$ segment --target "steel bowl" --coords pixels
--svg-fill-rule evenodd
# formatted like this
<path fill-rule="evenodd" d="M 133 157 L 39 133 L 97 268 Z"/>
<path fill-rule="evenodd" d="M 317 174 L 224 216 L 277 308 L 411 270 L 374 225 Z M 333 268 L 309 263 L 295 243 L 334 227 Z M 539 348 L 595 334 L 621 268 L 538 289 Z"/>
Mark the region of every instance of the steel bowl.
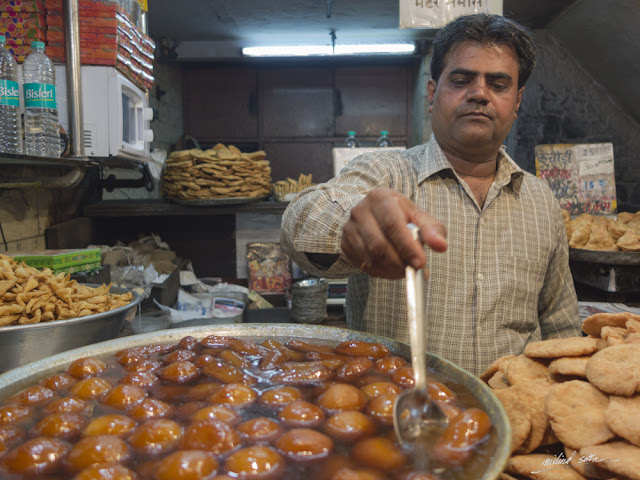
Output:
<path fill-rule="evenodd" d="M 19 366 L 42 359 L 61 352 L 107 340 L 117 337 L 125 321 L 133 319 L 137 306 L 142 299 L 136 292 L 132 292 L 133 298 L 129 304 L 107 312 L 71 319 L 25 325 L 19 325 L 0 327 L 0 372 L 4 372 Z M 112 287 L 110 292 L 119 294 L 129 292 L 126 288 Z"/>
<path fill-rule="evenodd" d="M 211 335 L 227 336 L 261 342 L 268 339 L 275 339 L 283 343 L 293 339 L 300 339 L 331 346 L 343 341 L 352 340 L 382 343 L 394 354 L 410 360 L 410 350 L 408 345 L 385 338 L 342 328 L 297 324 L 222 324 L 222 325 L 181 328 L 159 331 L 119 338 L 79 348 L 62 353 L 19 367 L 0 375 L 0 402 L 49 375 L 63 371 L 70 363 L 79 358 L 87 356 L 106 357 L 120 350 L 136 346 L 155 344 L 176 343 L 185 336 L 192 336 L 198 339 Z M 474 375 L 435 355 L 427 354 L 427 366 L 430 370 L 431 378 L 448 383 L 463 402 L 473 404 L 483 409 L 491 419 L 494 430 L 487 447 L 490 457 L 482 467 L 476 470 L 472 470 L 464 475 L 464 479 L 485 480 L 496 480 L 502 472 L 510 455 L 511 429 L 506 413 L 500 402 L 487 385 Z"/>

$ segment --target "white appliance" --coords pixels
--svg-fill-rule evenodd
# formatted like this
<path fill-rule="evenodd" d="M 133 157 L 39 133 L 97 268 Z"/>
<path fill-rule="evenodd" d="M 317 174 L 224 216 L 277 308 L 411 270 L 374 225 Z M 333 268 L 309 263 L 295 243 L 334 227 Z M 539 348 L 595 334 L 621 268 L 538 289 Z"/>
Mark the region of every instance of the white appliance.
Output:
<path fill-rule="evenodd" d="M 84 126 L 84 141 L 85 155 L 93 157 L 102 157 L 117 156 L 122 154 L 141 158 L 149 156 L 150 145 L 153 140 L 153 132 L 150 127 L 153 111 L 149 106 L 146 93 L 127 78 L 114 67 L 109 67 L 90 65 L 83 65 L 79 68 L 82 79 L 82 107 Z M 64 129 L 69 131 L 67 104 L 67 81 L 66 66 L 56 64 L 56 96 L 58 103 L 58 118 Z"/>
<path fill-rule="evenodd" d="M 81 69 L 85 155 L 95 157 L 106 157 L 123 155 L 137 157 L 142 160 L 150 155 L 150 144 L 153 140 L 153 132 L 149 126 L 154 112 L 149 108 L 147 94 L 127 78 L 114 67 L 83 65 Z M 56 93 L 59 121 L 65 130 L 69 132 L 66 79 L 66 65 L 56 65 Z"/>

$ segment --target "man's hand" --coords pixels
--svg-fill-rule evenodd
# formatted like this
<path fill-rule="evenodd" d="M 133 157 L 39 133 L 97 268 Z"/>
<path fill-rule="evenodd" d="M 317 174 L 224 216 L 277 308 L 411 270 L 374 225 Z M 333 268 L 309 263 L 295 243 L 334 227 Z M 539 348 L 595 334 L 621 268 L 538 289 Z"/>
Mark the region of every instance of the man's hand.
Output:
<path fill-rule="evenodd" d="M 407 224 L 412 223 L 419 226 L 423 242 L 434 251 L 443 252 L 447 249 L 446 232 L 444 226 L 430 215 L 420 209 L 405 196 L 390 189 L 381 187 L 373 190 L 352 209 L 350 216 L 343 229 L 342 249 L 350 261 L 372 276 L 393 279 L 405 278 L 405 267 L 409 265 L 416 269 L 424 268 L 426 264 L 426 257 L 423 247 L 413 239 Z"/>

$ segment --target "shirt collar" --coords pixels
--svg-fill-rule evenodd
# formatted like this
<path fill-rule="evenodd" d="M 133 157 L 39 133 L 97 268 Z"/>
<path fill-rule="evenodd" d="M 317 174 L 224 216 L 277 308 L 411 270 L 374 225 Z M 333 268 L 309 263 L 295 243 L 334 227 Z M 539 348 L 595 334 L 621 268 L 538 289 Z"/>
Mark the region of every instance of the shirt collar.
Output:
<path fill-rule="evenodd" d="M 420 183 L 439 172 L 448 170 L 454 173 L 454 170 L 432 133 L 429 140 L 425 146 L 424 152 L 424 156 L 419 157 L 419 165 L 417 165 L 418 179 Z M 513 160 L 506 152 L 506 148 L 504 145 L 500 147 L 498 154 L 498 167 L 494 181 L 497 186 L 501 188 L 511 183 L 514 190 L 519 190 L 524 172 Z"/>

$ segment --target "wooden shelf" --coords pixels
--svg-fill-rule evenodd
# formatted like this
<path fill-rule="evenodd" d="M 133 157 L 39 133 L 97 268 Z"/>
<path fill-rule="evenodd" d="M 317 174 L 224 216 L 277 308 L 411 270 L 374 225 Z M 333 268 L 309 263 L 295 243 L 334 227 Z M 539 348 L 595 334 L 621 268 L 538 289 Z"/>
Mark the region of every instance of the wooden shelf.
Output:
<path fill-rule="evenodd" d="M 251 214 L 282 214 L 287 206 L 287 202 L 263 201 L 253 202 L 245 204 L 210 206 L 187 206 L 178 204 L 165 200 L 117 200 L 103 201 L 85 206 L 82 213 L 86 217 L 132 217 L 155 216 L 195 216 L 218 215 L 229 215 L 246 213 Z"/>

